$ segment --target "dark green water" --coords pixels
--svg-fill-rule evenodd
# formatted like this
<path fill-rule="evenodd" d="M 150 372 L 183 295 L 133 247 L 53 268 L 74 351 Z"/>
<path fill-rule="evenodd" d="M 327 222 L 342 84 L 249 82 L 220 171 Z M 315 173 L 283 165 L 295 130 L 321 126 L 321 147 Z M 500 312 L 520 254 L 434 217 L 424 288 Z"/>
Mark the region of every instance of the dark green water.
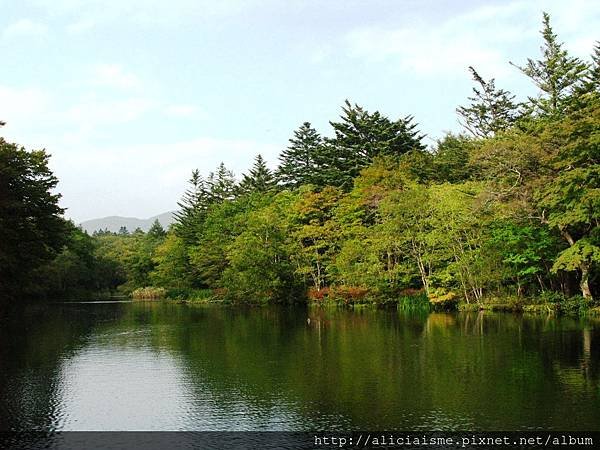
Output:
<path fill-rule="evenodd" d="M 520 430 L 529 429 L 600 430 L 600 322 L 568 318 L 528 317 L 506 314 L 441 314 L 419 315 L 370 310 L 357 311 L 290 308 L 237 309 L 198 307 L 159 303 L 81 303 L 32 307 L 0 318 L 0 429 L 75 430 L 426 430 Z"/>

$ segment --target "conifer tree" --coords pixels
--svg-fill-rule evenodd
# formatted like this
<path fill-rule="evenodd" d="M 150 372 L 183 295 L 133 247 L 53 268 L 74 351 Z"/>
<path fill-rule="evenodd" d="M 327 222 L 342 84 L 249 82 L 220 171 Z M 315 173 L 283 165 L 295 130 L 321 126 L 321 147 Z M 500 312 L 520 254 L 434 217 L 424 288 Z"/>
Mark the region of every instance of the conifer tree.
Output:
<path fill-rule="evenodd" d="M 469 69 L 472 75 L 473 80 L 478 84 L 473 89 L 474 96 L 468 98 L 472 103 L 467 107 L 462 106 L 457 108 L 457 112 L 462 120 L 459 119 L 461 125 L 475 137 L 491 137 L 499 132 L 508 128 L 515 122 L 518 106 L 514 101 L 515 96 L 502 89 L 497 89 L 493 78 L 487 81 L 484 80 L 474 68 L 470 65 Z"/>
<path fill-rule="evenodd" d="M 596 41 L 593 52 L 591 56 L 592 62 L 589 68 L 588 74 L 586 78 L 587 91 L 593 92 L 600 93 L 600 41 Z"/>
<path fill-rule="evenodd" d="M 226 167 L 222 161 L 217 168 L 216 172 L 211 172 L 208 177 L 207 184 L 209 188 L 209 197 L 210 203 L 221 203 L 226 200 L 231 200 L 235 198 L 236 188 L 236 183 L 234 173 L 226 168 Z"/>
<path fill-rule="evenodd" d="M 532 80 L 541 92 L 537 98 L 529 97 L 529 107 L 532 113 L 542 116 L 561 116 L 569 106 L 574 94 L 578 91 L 585 74 L 589 66 L 578 58 L 570 56 L 559 41 L 550 24 L 550 15 L 543 13 L 543 28 L 541 32 L 543 37 L 542 54 L 541 59 L 536 60 L 529 58 L 524 66 L 519 66 L 511 63 Z"/>
<path fill-rule="evenodd" d="M 276 178 L 278 182 L 282 187 L 292 189 L 296 188 L 302 185 L 314 183 L 317 169 L 316 164 L 316 158 L 323 145 L 323 139 L 309 122 L 304 122 L 300 128 L 294 132 L 294 137 L 289 140 L 290 144 L 279 156 L 280 164 L 276 172 Z"/>
<path fill-rule="evenodd" d="M 242 180 L 239 185 L 238 190 L 241 194 L 247 194 L 255 192 L 265 193 L 272 190 L 275 186 L 275 181 L 271 170 L 267 167 L 262 155 L 258 154 L 255 159 L 254 166 L 250 169 L 248 174 L 244 174 Z"/>
<path fill-rule="evenodd" d="M 386 156 L 399 157 L 413 150 L 420 151 L 425 148 L 421 142 L 423 137 L 416 128 L 417 124 L 413 123 L 413 117 L 409 116 L 393 121 L 382 115 L 378 112 L 370 113 L 357 105 L 353 105 L 346 100 L 340 122 L 330 122 L 335 131 L 335 138 L 327 140 L 326 144 L 316 158 L 317 166 L 321 175 L 320 184 L 336 186 L 346 189 L 351 188 L 353 179 L 378 156 Z"/>
<path fill-rule="evenodd" d="M 175 231 L 179 237 L 183 238 L 186 243 L 193 243 L 195 240 L 195 236 L 199 225 L 203 222 L 209 203 L 209 192 L 207 184 L 200 174 L 198 169 L 194 169 L 189 182 L 190 186 L 184 193 L 181 200 L 177 203 L 180 209 L 174 213 L 174 217 L 175 221 L 174 226 Z"/>
<path fill-rule="evenodd" d="M 162 238 L 166 236 L 166 232 L 161 224 L 158 220 L 159 219 L 155 219 L 147 234 L 150 238 L 158 239 Z"/>

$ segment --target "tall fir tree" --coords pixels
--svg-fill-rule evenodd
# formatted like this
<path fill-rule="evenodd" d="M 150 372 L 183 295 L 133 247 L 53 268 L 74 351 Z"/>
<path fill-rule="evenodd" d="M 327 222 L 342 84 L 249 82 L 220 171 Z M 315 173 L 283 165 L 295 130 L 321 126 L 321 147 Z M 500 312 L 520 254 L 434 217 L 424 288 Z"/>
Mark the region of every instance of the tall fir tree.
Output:
<path fill-rule="evenodd" d="M 300 128 L 294 132 L 294 137 L 289 140 L 290 144 L 279 156 L 280 164 L 275 174 L 278 184 L 285 188 L 293 189 L 305 184 L 313 184 L 315 180 L 315 175 L 318 169 L 316 165 L 316 159 L 323 146 L 323 139 L 309 122 L 304 122 Z"/>
<path fill-rule="evenodd" d="M 235 198 L 236 188 L 236 180 L 233 172 L 226 168 L 225 164 L 222 161 L 217 168 L 216 172 L 211 172 L 208 177 L 207 184 L 209 188 L 209 195 L 210 203 L 221 203 L 227 200 L 231 200 Z"/>
<path fill-rule="evenodd" d="M 593 52 L 591 56 L 592 61 L 587 75 L 586 80 L 587 90 L 590 92 L 600 93 L 600 41 L 596 41 L 595 43 Z"/>
<path fill-rule="evenodd" d="M 412 116 L 408 116 L 392 121 L 378 112 L 370 113 L 361 107 L 346 100 L 340 122 L 329 122 L 335 131 L 335 137 L 327 140 L 322 150 L 317 156 L 316 160 L 320 175 L 320 184 L 336 186 L 345 189 L 350 189 L 355 177 L 378 156 L 386 156 L 399 157 L 412 151 L 421 151 L 425 149 L 421 141 L 424 136 L 420 134 Z"/>
<path fill-rule="evenodd" d="M 158 220 L 159 219 L 155 219 L 152 225 L 148 231 L 147 236 L 154 239 L 161 239 L 165 237 L 166 236 L 166 232 L 161 224 Z"/>
<path fill-rule="evenodd" d="M 541 116 L 556 117 L 563 115 L 571 105 L 581 85 L 589 66 L 578 58 L 570 56 L 559 41 L 550 24 L 550 16 L 543 12 L 543 28 L 541 32 L 543 37 L 542 54 L 541 59 L 536 60 L 529 58 L 524 66 L 519 66 L 510 62 L 531 80 L 541 91 L 538 97 L 529 97 L 529 108 L 531 113 Z"/>
<path fill-rule="evenodd" d="M 259 153 L 255 158 L 254 166 L 249 170 L 248 174 L 244 174 L 243 178 L 238 187 L 238 192 L 241 194 L 248 194 L 256 192 L 265 193 L 274 189 L 275 185 L 275 180 L 271 170 L 267 167 L 264 158 Z"/>
<path fill-rule="evenodd" d="M 190 244 L 196 241 L 197 232 L 205 217 L 207 209 L 209 205 L 210 197 L 209 188 L 206 182 L 200 174 L 198 168 L 192 171 L 191 179 L 187 182 L 191 185 L 184 193 L 181 200 L 178 203 L 180 210 L 174 213 L 174 229 L 177 235 L 183 239 L 186 243 Z"/>
<path fill-rule="evenodd" d="M 457 112 L 461 119 L 460 122 L 463 127 L 474 136 L 484 138 L 491 137 L 499 132 L 508 128 L 514 123 L 517 117 L 517 113 L 518 105 L 514 102 L 515 96 L 507 91 L 495 88 L 495 81 L 493 78 L 487 81 L 484 80 L 474 68 L 470 65 L 469 69 L 477 86 L 472 88 L 474 95 L 468 98 L 471 102 L 470 106 L 462 106 L 457 108 Z"/>

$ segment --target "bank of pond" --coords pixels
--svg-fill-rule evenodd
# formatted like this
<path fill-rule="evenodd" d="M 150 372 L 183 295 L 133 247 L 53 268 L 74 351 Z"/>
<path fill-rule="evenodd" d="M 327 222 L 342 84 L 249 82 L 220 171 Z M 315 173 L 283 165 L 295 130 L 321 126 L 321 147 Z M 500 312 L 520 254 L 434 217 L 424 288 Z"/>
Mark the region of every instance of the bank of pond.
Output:
<path fill-rule="evenodd" d="M 393 296 L 374 295 L 368 289 L 360 287 L 346 287 L 324 288 L 319 291 L 309 290 L 306 295 L 293 298 L 286 301 L 270 302 L 250 297 L 242 301 L 228 297 L 226 290 L 220 289 L 205 289 L 187 290 L 167 289 L 148 286 L 134 290 L 129 296 L 134 301 L 169 301 L 188 304 L 243 305 L 260 305 L 284 303 L 291 304 L 306 304 L 312 306 L 319 306 L 353 308 L 380 308 L 405 310 L 449 312 L 456 311 L 472 312 L 479 311 L 502 312 L 516 312 L 557 315 L 581 315 L 600 316 L 600 305 L 596 302 L 588 301 L 580 296 L 567 297 L 551 292 L 543 293 L 537 297 L 495 296 L 484 298 L 479 302 L 467 302 L 451 292 L 442 294 L 438 293 L 427 294 L 422 290 L 410 289 Z"/>

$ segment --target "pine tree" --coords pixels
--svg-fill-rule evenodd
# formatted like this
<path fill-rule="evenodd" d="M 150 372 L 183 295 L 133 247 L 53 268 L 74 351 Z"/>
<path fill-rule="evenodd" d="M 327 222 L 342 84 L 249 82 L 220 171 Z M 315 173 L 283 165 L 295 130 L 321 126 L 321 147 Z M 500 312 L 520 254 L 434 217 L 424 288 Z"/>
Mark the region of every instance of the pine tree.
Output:
<path fill-rule="evenodd" d="M 285 188 L 293 189 L 306 184 L 312 184 L 315 180 L 315 173 L 317 169 L 315 159 L 323 144 L 322 138 L 309 122 L 304 122 L 300 128 L 294 132 L 294 137 L 289 140 L 290 144 L 279 156 L 280 164 L 276 172 L 276 177 L 278 184 Z"/>
<path fill-rule="evenodd" d="M 226 200 L 231 200 L 235 198 L 236 188 L 236 183 L 234 173 L 226 168 L 223 162 L 221 162 L 216 171 L 210 173 L 207 182 L 209 189 L 209 197 L 210 203 L 221 203 Z"/>
<path fill-rule="evenodd" d="M 425 148 L 421 142 L 423 137 L 416 128 L 417 124 L 413 123 L 413 116 L 407 116 L 396 121 L 392 121 L 378 112 L 370 113 L 357 105 L 353 105 L 346 100 L 340 122 L 330 122 L 335 131 L 335 138 L 327 140 L 316 160 L 321 175 L 320 184 L 331 185 L 348 189 L 352 187 L 353 179 L 378 156 L 386 156 L 399 157 L 414 150 L 421 151 Z"/>
<path fill-rule="evenodd" d="M 190 186 L 184 193 L 181 200 L 177 203 L 180 210 L 174 213 L 174 229 L 177 235 L 183 239 L 187 243 L 191 243 L 195 242 L 197 232 L 198 228 L 204 220 L 209 203 L 209 192 L 207 184 L 200 174 L 198 169 L 192 170 L 192 175 L 189 181 Z"/>
<path fill-rule="evenodd" d="M 158 239 L 162 238 L 166 236 L 166 232 L 161 224 L 158 220 L 159 219 L 155 219 L 147 234 L 150 238 Z"/>
<path fill-rule="evenodd" d="M 262 155 L 258 154 L 255 159 L 254 166 L 250 169 L 248 174 L 244 174 L 243 178 L 238 187 L 239 194 L 247 194 L 255 192 L 265 193 L 275 188 L 275 181 L 271 170 L 267 167 Z"/>
<path fill-rule="evenodd" d="M 594 46 L 594 50 L 591 56 L 592 62 L 589 69 L 586 79 L 586 87 L 588 92 L 593 92 L 600 93 L 600 41 L 596 41 Z"/>
<path fill-rule="evenodd" d="M 479 87 L 473 87 L 474 96 L 468 98 L 471 102 L 470 106 L 457 108 L 457 112 L 462 119 L 460 122 L 464 128 L 476 137 L 490 137 L 508 128 L 516 121 L 518 105 L 514 103 L 515 96 L 502 89 L 497 89 L 493 78 L 487 81 L 484 80 L 474 68 L 470 65 L 469 69 L 472 75 L 473 79 Z"/>
<path fill-rule="evenodd" d="M 538 61 L 528 58 L 526 66 L 519 66 L 511 63 L 532 80 L 541 91 L 537 98 L 529 97 L 529 107 L 532 113 L 543 116 L 561 116 L 569 106 L 574 94 L 580 88 L 583 78 L 589 66 L 578 58 L 569 56 L 568 52 L 563 49 L 563 44 L 559 42 L 550 24 L 550 15 L 543 13 L 543 28 L 541 32 L 544 42 L 541 48 L 542 56 Z"/>

